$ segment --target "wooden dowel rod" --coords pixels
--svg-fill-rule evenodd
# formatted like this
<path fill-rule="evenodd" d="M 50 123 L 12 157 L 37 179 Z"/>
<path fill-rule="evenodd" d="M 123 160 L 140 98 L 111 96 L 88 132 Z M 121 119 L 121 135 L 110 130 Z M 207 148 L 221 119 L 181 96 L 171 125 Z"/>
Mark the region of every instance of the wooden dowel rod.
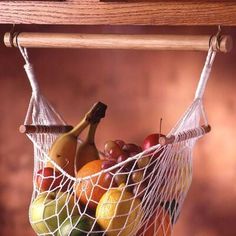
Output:
<path fill-rule="evenodd" d="M 73 126 L 65 125 L 46 125 L 21 125 L 19 128 L 20 133 L 64 133 L 69 131 L 73 129 Z"/>
<path fill-rule="evenodd" d="M 82 48 L 117 49 L 140 49 L 163 50 L 191 50 L 206 51 L 209 49 L 209 45 L 212 44 L 214 49 L 221 52 L 229 52 L 232 48 L 232 40 L 231 36 L 225 35 L 221 36 L 218 44 L 216 43 L 215 36 L 212 37 L 208 35 L 144 35 L 132 35 L 110 34 L 84 34 L 62 33 L 31 33 L 23 32 L 11 35 L 9 32 L 4 35 L 4 42 L 7 47 L 16 47 L 19 45 L 26 48 Z"/>
<path fill-rule="evenodd" d="M 198 128 L 192 129 L 185 131 L 184 131 L 180 133 L 176 136 L 172 135 L 169 137 L 161 137 L 159 138 L 159 142 L 163 147 L 163 145 L 172 144 L 172 143 L 184 141 L 189 139 L 198 137 L 203 135 L 209 132 L 210 132 L 211 128 L 210 125 L 204 125 Z"/>

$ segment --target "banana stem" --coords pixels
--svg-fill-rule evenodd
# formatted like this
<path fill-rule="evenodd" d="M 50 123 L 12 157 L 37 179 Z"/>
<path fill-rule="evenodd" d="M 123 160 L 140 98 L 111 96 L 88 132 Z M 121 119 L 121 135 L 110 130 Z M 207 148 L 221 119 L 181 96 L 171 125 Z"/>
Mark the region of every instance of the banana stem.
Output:
<path fill-rule="evenodd" d="M 99 123 L 100 122 L 93 124 L 90 125 L 88 133 L 86 140 L 86 142 L 90 144 L 94 144 L 96 130 Z"/>
<path fill-rule="evenodd" d="M 107 107 L 104 103 L 100 102 L 96 102 L 89 111 L 84 117 L 82 121 L 72 129 L 69 133 L 70 134 L 77 138 L 82 131 L 90 124 L 95 124 L 99 122 L 101 118 L 102 118 L 106 115 L 105 114 Z M 91 138 L 93 139 L 94 134 L 91 134 Z M 96 129 L 95 127 L 95 130 L 90 132 L 94 132 L 95 134 Z"/>
<path fill-rule="evenodd" d="M 76 139 L 84 129 L 89 125 L 89 121 L 84 118 L 80 123 L 75 126 L 72 130 L 67 133 L 71 135 L 73 135 Z"/>
<path fill-rule="evenodd" d="M 100 102 L 96 102 L 98 103 L 95 103 L 79 124 L 72 129 L 69 133 L 70 134 L 77 138 L 80 133 L 90 124 L 94 124 L 98 124 L 101 118 L 105 117 L 105 114 L 107 107 L 104 103 Z M 97 125 L 94 126 L 96 127 L 92 128 L 91 139 L 93 140 L 93 138 L 94 134 L 92 134 L 93 132 L 95 133 Z M 94 128 L 94 131 L 93 130 Z"/>

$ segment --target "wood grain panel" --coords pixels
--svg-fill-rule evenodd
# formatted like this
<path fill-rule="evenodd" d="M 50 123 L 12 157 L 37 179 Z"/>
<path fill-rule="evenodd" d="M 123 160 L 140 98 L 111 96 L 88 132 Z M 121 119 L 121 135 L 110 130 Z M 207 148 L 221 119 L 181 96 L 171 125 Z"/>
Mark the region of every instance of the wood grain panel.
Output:
<path fill-rule="evenodd" d="M 236 25 L 236 1 L 169 1 L 147 2 L 101 2 L 98 0 L 71 0 L 64 2 L 41 2 L 25 1 L 17 2 L 13 1 L 5 2 L 0 2 L 0 23 L 33 24 L 71 24 L 76 25 L 80 24 L 93 25 L 102 25 L 106 24 L 119 25 L 219 25 Z"/>

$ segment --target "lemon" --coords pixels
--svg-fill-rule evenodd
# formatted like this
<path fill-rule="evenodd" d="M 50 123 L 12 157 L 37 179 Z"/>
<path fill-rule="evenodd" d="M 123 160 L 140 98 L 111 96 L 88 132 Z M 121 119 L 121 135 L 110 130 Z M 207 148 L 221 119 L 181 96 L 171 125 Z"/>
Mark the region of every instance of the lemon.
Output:
<path fill-rule="evenodd" d="M 138 198 L 134 198 L 134 195 L 126 190 L 124 184 L 121 184 L 118 188 L 114 188 L 109 190 L 103 195 L 98 204 L 96 211 L 96 215 L 97 221 L 102 228 L 106 231 L 106 236 L 115 236 L 119 234 L 119 236 L 124 236 L 133 235 L 135 230 L 137 230 L 139 225 L 141 221 L 142 214 L 141 202 Z"/>

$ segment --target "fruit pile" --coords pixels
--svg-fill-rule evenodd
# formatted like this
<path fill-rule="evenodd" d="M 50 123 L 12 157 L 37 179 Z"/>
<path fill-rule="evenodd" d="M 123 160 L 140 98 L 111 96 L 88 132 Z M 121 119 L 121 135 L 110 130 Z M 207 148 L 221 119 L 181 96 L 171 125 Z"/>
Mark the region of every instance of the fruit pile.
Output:
<path fill-rule="evenodd" d="M 167 184 L 170 175 L 173 171 L 170 165 L 163 167 L 164 149 L 156 149 L 151 147 L 158 145 L 161 134 L 154 134 L 147 136 L 144 140 L 142 147 L 132 143 L 127 143 L 122 140 L 110 140 L 105 143 L 103 152 L 98 152 L 95 143 L 95 135 L 99 122 L 105 115 L 106 105 L 100 102 L 95 104 L 75 128 L 57 138 L 51 148 L 48 155 L 50 158 L 36 171 L 34 185 L 37 195 L 32 202 L 29 211 L 31 225 L 38 235 L 74 236 L 87 235 L 101 235 L 114 236 L 119 235 L 123 236 L 134 235 L 138 231 L 136 235 L 153 236 L 169 236 L 178 210 L 178 203 L 176 199 L 176 189 L 180 192 L 188 186 L 189 181 L 182 178 L 180 181 L 173 181 L 172 187 Z M 87 138 L 81 143 L 77 142 L 78 136 L 88 127 Z M 155 188 L 153 183 L 161 172 L 159 188 Z M 169 193 L 165 198 L 158 199 L 159 193 L 165 191 Z"/>

